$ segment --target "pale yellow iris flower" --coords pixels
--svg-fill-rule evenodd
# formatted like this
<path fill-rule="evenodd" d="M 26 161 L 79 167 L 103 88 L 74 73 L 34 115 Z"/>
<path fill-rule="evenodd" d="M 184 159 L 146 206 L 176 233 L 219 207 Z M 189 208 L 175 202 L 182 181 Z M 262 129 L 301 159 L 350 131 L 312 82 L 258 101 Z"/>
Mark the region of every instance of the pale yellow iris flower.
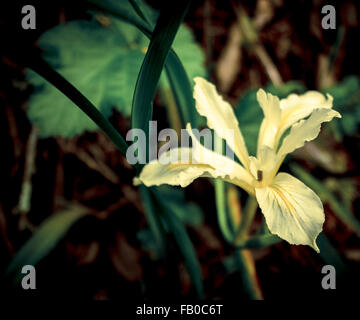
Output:
<path fill-rule="evenodd" d="M 173 185 L 187 186 L 195 179 L 201 177 L 219 178 L 239 186 L 250 194 L 255 196 L 264 215 L 270 232 L 277 235 L 291 244 L 308 245 L 320 252 L 315 240 L 322 229 L 325 217 L 322 203 L 318 196 L 308 187 L 290 174 L 278 171 L 287 154 L 303 146 L 305 142 L 315 139 L 318 135 L 322 123 L 331 121 L 335 117 L 342 117 L 339 113 L 332 109 L 332 97 L 328 94 L 326 98 L 320 93 L 315 91 L 310 91 L 302 95 L 291 94 L 285 99 L 281 99 L 261 89 L 257 91 L 257 100 L 264 113 L 264 118 L 261 125 L 258 138 L 257 157 L 249 156 L 245 143 L 232 107 L 217 92 L 215 86 L 204 79 L 197 77 L 195 81 L 194 96 L 198 113 L 207 118 L 207 125 L 216 132 L 219 137 L 223 138 L 242 164 L 204 147 L 195 137 L 189 123 L 187 127 L 188 132 L 192 139 L 193 148 L 174 148 L 163 154 L 158 159 L 147 164 L 137 179 L 135 183 L 143 183 L 147 186 L 166 184 Z M 281 138 L 287 131 L 288 133 L 280 145 Z M 171 160 L 164 164 L 163 157 Z M 181 159 L 192 159 L 185 162 Z"/>

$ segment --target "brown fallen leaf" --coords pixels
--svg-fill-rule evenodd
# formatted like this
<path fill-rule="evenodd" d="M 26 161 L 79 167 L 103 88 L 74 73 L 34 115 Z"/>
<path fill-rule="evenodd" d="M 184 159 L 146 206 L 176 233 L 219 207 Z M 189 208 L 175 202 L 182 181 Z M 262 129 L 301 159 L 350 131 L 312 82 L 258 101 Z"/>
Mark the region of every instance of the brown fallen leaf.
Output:
<path fill-rule="evenodd" d="M 130 245 L 124 235 L 120 233 L 117 233 L 115 247 L 109 249 L 110 257 L 116 270 L 129 281 L 132 282 L 139 280 L 142 276 L 142 268 L 140 264 L 140 252 Z"/>
<path fill-rule="evenodd" d="M 228 92 L 233 84 L 237 75 L 239 74 L 241 67 L 241 51 L 242 35 L 238 23 L 234 23 L 230 28 L 229 37 L 226 45 L 220 56 L 216 66 L 216 74 L 220 91 L 224 92 Z"/>

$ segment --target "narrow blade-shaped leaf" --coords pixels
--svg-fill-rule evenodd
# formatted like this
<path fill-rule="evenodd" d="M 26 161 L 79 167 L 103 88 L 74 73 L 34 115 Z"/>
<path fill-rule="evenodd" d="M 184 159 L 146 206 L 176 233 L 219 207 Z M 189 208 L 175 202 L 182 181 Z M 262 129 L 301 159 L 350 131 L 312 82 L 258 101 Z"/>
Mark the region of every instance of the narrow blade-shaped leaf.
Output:
<path fill-rule="evenodd" d="M 197 257 L 195 249 L 191 241 L 184 225 L 178 218 L 176 215 L 171 212 L 167 211 L 166 213 L 166 220 L 174 236 L 180 250 L 184 258 L 184 261 L 188 271 L 196 290 L 197 294 L 200 299 L 204 299 L 204 293 L 202 281 L 202 274 L 200 264 Z"/>
<path fill-rule="evenodd" d="M 318 240 L 318 244 L 320 251 L 320 255 L 325 262 L 326 264 L 333 265 L 336 269 L 337 273 L 342 274 L 342 275 L 347 271 L 348 271 L 347 267 L 341 257 L 337 251 L 332 245 L 328 239 L 323 232 L 319 235 Z"/>
<path fill-rule="evenodd" d="M 172 48 L 171 49 L 165 63 L 165 67 L 169 82 L 174 93 L 175 100 L 180 111 L 182 120 L 185 125 L 189 121 L 195 129 L 199 124 L 200 119 L 195 108 L 195 103 L 192 94 L 192 87 L 187 74 L 180 60 Z M 148 19 L 149 13 L 138 5 L 136 10 L 130 10 L 130 3 L 122 2 L 118 2 L 110 0 L 103 1 L 95 0 L 88 0 L 92 3 L 96 5 L 96 7 L 111 15 L 113 15 L 135 26 L 136 27 L 149 38 L 151 38 L 152 32 L 152 22 L 148 23 L 149 17 Z M 140 11 L 140 15 L 135 14 Z M 144 15 L 147 19 L 143 19 Z"/>
<path fill-rule="evenodd" d="M 132 128 L 139 128 L 148 133 L 149 129 L 149 122 L 152 117 L 152 106 L 160 76 L 170 49 L 179 27 L 187 10 L 190 1 L 181 1 L 171 5 L 167 4 L 163 7 L 151 38 L 150 44 L 139 73 L 134 93 L 133 99 L 131 120 Z M 139 154 L 138 158 L 144 158 L 144 155 Z M 145 152 L 145 150 L 139 150 L 139 152 Z"/>
<path fill-rule="evenodd" d="M 148 223 L 155 240 L 156 246 L 160 257 L 164 257 L 166 250 L 166 241 L 165 243 L 166 238 L 164 232 L 164 230 L 161 224 L 158 213 L 154 205 L 153 199 L 149 189 L 142 185 L 139 189 L 141 195 L 142 203 L 143 204 L 146 217 Z"/>
<path fill-rule="evenodd" d="M 90 212 L 87 208 L 78 206 L 71 206 L 73 207 L 58 212 L 46 219 L 33 234 L 29 240 L 25 243 L 15 255 L 7 269 L 6 276 L 12 279 L 16 284 L 22 276 L 21 269 L 24 265 L 35 265 L 47 255 L 54 248 L 67 232 L 74 224 L 76 222 Z"/>
<path fill-rule="evenodd" d="M 277 236 L 272 234 L 265 234 L 267 235 L 255 236 L 254 236 L 245 241 L 242 242 L 236 245 L 237 248 L 246 249 L 254 249 L 263 248 L 275 244 L 279 243 L 283 240 Z"/>
<path fill-rule="evenodd" d="M 184 224 L 178 217 L 176 213 L 172 211 L 172 206 L 168 204 L 168 203 L 155 188 L 151 189 L 154 196 L 162 209 L 162 213 L 170 232 L 174 235 L 175 240 L 182 254 L 184 259 L 185 265 L 189 273 L 191 279 L 195 287 L 198 296 L 201 300 L 204 296 L 204 293 L 201 268 L 195 249 L 187 232 Z"/>

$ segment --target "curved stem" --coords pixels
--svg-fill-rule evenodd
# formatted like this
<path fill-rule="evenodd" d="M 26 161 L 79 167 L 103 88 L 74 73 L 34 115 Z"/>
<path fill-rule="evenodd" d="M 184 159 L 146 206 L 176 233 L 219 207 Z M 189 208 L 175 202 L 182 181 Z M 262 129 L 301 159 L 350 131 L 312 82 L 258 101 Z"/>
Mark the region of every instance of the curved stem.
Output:
<path fill-rule="evenodd" d="M 250 250 L 241 248 L 239 249 L 235 249 L 234 255 L 236 264 L 240 272 L 242 280 L 244 290 L 250 299 L 255 300 L 262 300 L 263 296 L 262 292 L 257 276 L 256 272 L 255 263 Z M 249 196 L 245 207 L 243 216 L 236 234 L 233 239 L 233 243 L 237 243 L 243 241 L 245 241 L 248 235 L 249 229 L 254 218 L 255 214 L 257 210 L 257 202 L 254 196 Z"/>
<path fill-rule="evenodd" d="M 245 207 L 243 216 L 238 229 L 234 238 L 234 242 L 235 244 L 240 242 L 246 239 L 247 238 L 249 229 L 256 213 L 258 205 L 256 200 L 254 196 L 249 196 Z"/>
<path fill-rule="evenodd" d="M 217 211 L 218 223 L 220 227 L 222 233 L 224 237 L 227 242 L 232 243 L 233 238 L 233 234 L 229 225 L 229 222 L 227 218 L 228 217 L 226 207 L 226 201 L 225 182 L 219 179 L 215 179 L 214 183 L 215 183 L 216 210 Z"/>
<path fill-rule="evenodd" d="M 247 294 L 251 300 L 263 300 L 263 295 L 258 280 L 256 272 L 255 264 L 250 250 L 245 250 L 241 249 L 235 251 L 235 260 L 240 272 L 243 283 L 244 290 Z"/>

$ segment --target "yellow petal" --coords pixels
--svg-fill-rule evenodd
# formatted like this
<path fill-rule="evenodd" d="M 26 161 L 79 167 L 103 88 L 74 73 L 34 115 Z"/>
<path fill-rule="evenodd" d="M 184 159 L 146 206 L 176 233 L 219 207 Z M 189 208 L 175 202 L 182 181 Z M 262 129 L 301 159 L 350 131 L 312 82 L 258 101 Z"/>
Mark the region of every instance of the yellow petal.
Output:
<path fill-rule="evenodd" d="M 316 243 L 316 238 L 322 230 L 323 223 L 325 218 L 322 203 L 318 196 L 309 188 L 296 178 L 286 173 L 279 173 L 275 178 L 274 182 L 269 187 L 255 188 L 256 197 L 260 207 L 265 217 L 270 232 L 277 235 L 291 244 L 296 244 L 309 245 L 319 253 L 319 249 Z"/>
<path fill-rule="evenodd" d="M 305 142 L 310 141 L 316 138 L 319 134 L 322 123 L 331 121 L 335 117 L 341 118 L 341 115 L 336 111 L 331 109 L 325 108 L 314 110 L 310 117 L 306 120 L 302 120 L 293 125 L 288 136 L 285 137 L 281 146 L 278 152 L 278 167 L 284 159 L 286 155 L 303 146 Z"/>
<path fill-rule="evenodd" d="M 187 128 L 190 136 L 192 137 L 193 148 L 176 148 L 164 153 L 156 160 L 145 165 L 138 178 L 133 181 L 137 184 L 141 182 L 148 186 L 158 186 L 162 184 L 177 185 L 185 187 L 191 183 L 197 178 L 204 177 L 220 178 L 227 181 L 238 185 L 243 188 L 248 192 L 253 194 L 254 191 L 251 185 L 252 177 L 242 166 L 231 159 L 208 149 L 202 146 L 192 133 L 189 123 Z"/>
<path fill-rule="evenodd" d="M 163 184 L 176 185 L 180 185 L 184 187 L 191 183 L 195 179 L 200 176 L 206 171 L 207 167 L 203 166 L 191 166 L 189 165 L 192 154 L 191 148 L 175 148 L 164 153 L 156 160 L 149 162 L 142 170 L 138 178 L 134 181 L 137 185 L 141 182 L 148 186 L 158 186 Z"/>
<path fill-rule="evenodd" d="M 291 94 L 286 98 L 280 100 L 280 107 L 282 111 L 282 118 L 286 118 L 287 127 L 289 127 L 296 122 L 308 116 L 313 110 L 317 109 L 326 108 L 331 109 L 332 107 L 333 99 L 331 95 L 327 94 L 326 99 L 323 94 L 317 91 L 309 91 L 304 94 L 300 95 L 295 94 Z M 284 119 L 281 120 L 284 121 Z"/>
<path fill-rule="evenodd" d="M 258 138 L 258 145 L 257 154 L 259 154 L 261 147 L 265 145 L 269 147 L 274 149 L 276 135 L 277 133 L 281 115 L 280 102 L 278 98 L 269 93 L 266 93 L 263 89 L 259 89 L 257 93 L 257 99 L 259 104 L 262 109 L 264 114 L 264 118 L 261 125 Z"/>
<path fill-rule="evenodd" d="M 322 93 L 315 91 L 309 91 L 304 94 L 300 95 L 295 94 L 291 94 L 286 98 L 280 100 L 281 115 L 281 119 L 276 139 L 278 143 L 283 133 L 295 123 L 300 120 L 310 115 L 315 109 L 319 109 L 323 108 L 332 109 L 333 98 L 328 93 L 326 98 Z M 277 145 L 275 145 L 276 150 Z"/>
<path fill-rule="evenodd" d="M 274 170 L 276 165 L 276 161 L 277 157 L 273 149 L 265 145 L 260 148 L 260 149 L 257 157 L 250 157 L 250 171 L 257 182 L 254 184 L 257 186 L 265 186 L 269 184 L 273 179 L 276 173 Z"/>
<path fill-rule="evenodd" d="M 235 115 L 233 109 L 229 103 L 225 101 L 218 93 L 214 85 L 202 78 L 196 77 L 194 80 L 196 84 L 194 88 L 194 98 L 196 101 L 196 108 L 200 115 L 207 117 L 207 123 L 208 127 L 216 131 L 217 135 L 225 140 L 245 167 L 248 168 L 248 152 Z"/>

